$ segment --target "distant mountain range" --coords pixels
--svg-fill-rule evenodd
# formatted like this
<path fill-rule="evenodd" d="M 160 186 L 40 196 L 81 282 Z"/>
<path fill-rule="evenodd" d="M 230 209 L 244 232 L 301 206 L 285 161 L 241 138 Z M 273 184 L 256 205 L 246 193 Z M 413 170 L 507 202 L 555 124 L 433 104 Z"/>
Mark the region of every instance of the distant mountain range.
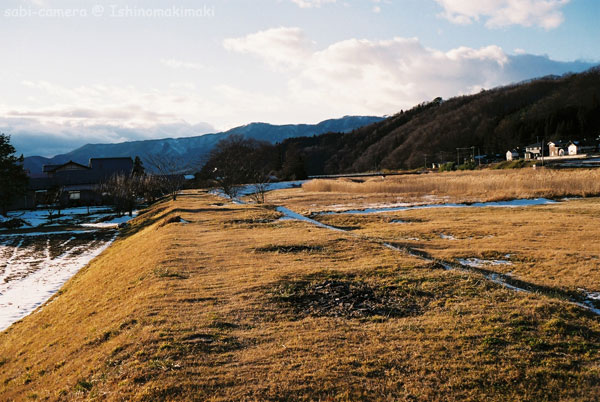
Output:
<path fill-rule="evenodd" d="M 381 121 L 383 117 L 367 116 L 346 116 L 342 118 L 327 120 L 314 125 L 307 124 L 287 125 L 274 125 L 263 123 L 253 123 L 216 134 L 209 134 L 193 137 L 137 141 L 112 144 L 89 144 L 67 153 L 48 158 L 37 156 L 26 157 L 24 165 L 32 177 L 42 177 L 42 165 L 61 164 L 70 161 L 87 164 L 90 158 L 139 156 L 146 166 L 150 166 L 150 159 L 155 155 L 175 161 L 182 170 L 194 171 L 199 169 L 215 145 L 221 140 L 231 135 L 238 135 L 274 144 L 290 138 L 313 136 L 331 132 L 342 133 L 347 133 L 364 126 Z"/>

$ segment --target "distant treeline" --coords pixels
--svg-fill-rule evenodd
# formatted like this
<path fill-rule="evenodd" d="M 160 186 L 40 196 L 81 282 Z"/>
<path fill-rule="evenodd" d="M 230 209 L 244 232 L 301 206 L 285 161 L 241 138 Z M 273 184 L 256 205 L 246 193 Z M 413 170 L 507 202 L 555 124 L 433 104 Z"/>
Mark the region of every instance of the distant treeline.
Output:
<path fill-rule="evenodd" d="M 310 137 L 288 139 L 275 145 L 251 141 L 242 158 L 252 160 L 252 166 L 261 165 L 261 170 L 270 172 L 281 179 L 300 179 L 309 175 L 333 174 L 423 167 L 425 160 L 432 162 L 456 161 L 456 148 L 474 147 L 482 154 L 505 154 L 507 150 L 544 140 L 557 140 L 592 139 L 600 136 L 600 68 L 596 67 L 586 72 L 558 77 L 552 76 L 490 90 L 483 90 L 478 94 L 453 98 L 445 101 L 439 98 L 421 104 L 407 111 L 403 111 L 381 122 L 366 126 L 349 133 L 331 133 Z M 215 154 L 203 169 L 201 177 L 209 177 L 214 168 Z"/>

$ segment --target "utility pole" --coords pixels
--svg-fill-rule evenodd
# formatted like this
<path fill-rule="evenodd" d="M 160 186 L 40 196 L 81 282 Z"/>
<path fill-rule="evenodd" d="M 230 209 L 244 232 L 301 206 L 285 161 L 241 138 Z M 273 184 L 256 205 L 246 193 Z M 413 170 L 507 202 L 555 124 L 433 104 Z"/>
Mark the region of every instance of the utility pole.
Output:
<path fill-rule="evenodd" d="M 541 145 L 542 162 L 542 167 L 544 167 L 544 158 L 545 148 L 544 143 L 545 145 L 545 140 L 543 137 Z"/>

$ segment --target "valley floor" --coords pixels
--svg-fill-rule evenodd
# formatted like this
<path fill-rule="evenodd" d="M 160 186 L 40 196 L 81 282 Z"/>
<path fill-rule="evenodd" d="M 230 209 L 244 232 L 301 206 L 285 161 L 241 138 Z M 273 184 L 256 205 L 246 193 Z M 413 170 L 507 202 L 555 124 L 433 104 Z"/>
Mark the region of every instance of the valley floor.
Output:
<path fill-rule="evenodd" d="M 597 240 L 600 217 L 598 199 L 584 199 L 546 205 L 511 208 L 444 208 L 389 212 L 373 215 L 312 215 L 315 219 L 340 231 L 298 220 L 283 219 L 285 210 L 269 206 L 232 204 L 202 191 L 189 191 L 174 202 L 161 203 L 140 214 L 110 247 L 81 271 L 42 309 L 0 333 L 0 400 L 194 400 L 205 401 L 258 400 L 263 401 L 452 400 L 597 400 L 600 396 L 600 323 L 597 315 L 573 303 L 583 291 L 600 292 L 600 277 Z M 268 201 L 300 213 L 307 204 L 313 213 L 319 210 L 319 195 L 293 189 L 269 194 Z M 503 274 L 531 287 L 534 292 L 519 292 L 487 279 L 489 272 Z M 485 271 L 445 270 L 445 264 L 483 266 Z"/>

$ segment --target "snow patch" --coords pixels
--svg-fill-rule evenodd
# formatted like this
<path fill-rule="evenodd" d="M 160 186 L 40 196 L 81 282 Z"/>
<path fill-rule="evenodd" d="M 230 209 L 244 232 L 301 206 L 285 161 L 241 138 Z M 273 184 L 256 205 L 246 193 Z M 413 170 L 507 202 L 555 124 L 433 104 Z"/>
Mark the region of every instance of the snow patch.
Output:
<path fill-rule="evenodd" d="M 513 265 L 511 261 L 505 260 L 487 260 L 475 258 L 469 258 L 467 259 L 457 259 L 457 262 L 462 265 L 477 268 L 482 268 L 486 266 L 499 266 L 506 265 L 504 266 Z M 511 255 L 506 255 L 509 257 Z"/>
<path fill-rule="evenodd" d="M 4 271 L 0 280 L 0 330 L 6 329 L 13 323 L 28 315 L 52 296 L 76 273 L 90 261 L 101 253 L 116 239 L 117 232 L 108 240 L 102 240 L 98 238 L 90 244 L 70 248 L 55 258 L 50 258 L 50 239 L 49 237 L 42 257 L 26 257 L 33 250 L 29 247 L 22 248 L 25 237 L 21 238 L 19 244 L 14 246 L 13 257 L 6 262 Z M 33 262 L 38 264 L 37 269 L 32 272 L 30 267 Z M 61 245 L 65 246 L 76 237 L 72 237 Z M 75 232 L 60 232 L 71 234 Z M 2 246 L 6 246 L 6 240 Z"/>
<path fill-rule="evenodd" d="M 322 212 L 321 215 L 342 214 L 376 214 L 390 212 L 394 212 L 410 210 L 437 208 L 480 208 L 484 207 L 511 208 L 554 204 L 558 202 L 544 198 L 538 198 L 536 199 L 521 199 L 497 202 L 490 202 L 466 204 L 457 204 L 453 203 L 439 204 L 406 204 L 399 206 L 396 204 L 381 206 L 374 208 L 370 208 L 354 210 L 346 210 Z"/>
<path fill-rule="evenodd" d="M 272 183 L 268 183 L 264 184 L 264 191 L 268 192 L 278 190 L 297 188 L 301 187 L 307 180 L 300 180 L 298 181 L 276 182 Z M 239 187 L 238 192 L 238 197 L 242 197 L 247 196 L 254 194 L 258 192 L 257 184 L 247 184 Z M 224 198 L 228 198 L 219 188 L 214 190 L 210 191 L 210 193 L 218 196 Z M 241 201 L 236 201 L 239 203 Z"/>
<path fill-rule="evenodd" d="M 95 228 L 118 228 L 120 224 L 126 223 L 130 220 L 134 218 L 138 215 L 138 211 L 133 211 L 132 216 L 125 215 L 120 217 L 116 217 L 110 220 L 102 222 L 94 223 L 85 223 L 80 226 L 86 227 Z"/>
<path fill-rule="evenodd" d="M 49 212 L 50 211 L 44 209 L 17 211 L 12 211 L 8 213 L 9 219 L 16 218 L 22 219 L 26 223 L 25 227 L 58 226 L 68 224 L 77 224 L 83 221 L 92 221 L 100 219 L 106 216 L 114 213 L 105 207 L 90 207 L 88 212 L 88 207 L 76 207 L 74 208 L 68 208 L 61 210 L 61 217 L 54 216 L 51 222 Z"/>
<path fill-rule="evenodd" d="M 307 222 L 320 227 L 342 232 L 346 232 L 344 230 L 328 225 L 322 223 L 312 219 L 304 216 L 281 206 L 276 208 L 276 210 L 285 216 L 280 220 L 295 220 Z"/>

